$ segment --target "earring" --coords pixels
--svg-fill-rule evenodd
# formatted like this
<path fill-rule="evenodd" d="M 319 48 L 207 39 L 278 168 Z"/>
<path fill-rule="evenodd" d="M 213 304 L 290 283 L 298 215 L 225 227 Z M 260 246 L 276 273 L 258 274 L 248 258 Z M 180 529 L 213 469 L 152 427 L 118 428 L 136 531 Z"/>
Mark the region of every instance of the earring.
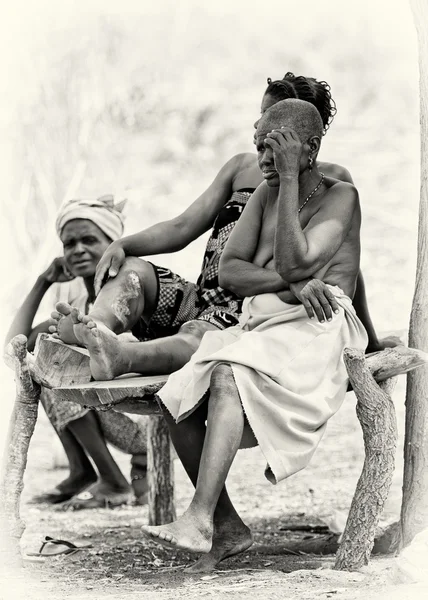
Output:
<path fill-rule="evenodd" d="M 309 164 L 309 168 L 310 172 L 312 170 L 314 161 L 312 156 L 309 156 L 309 161 L 308 159 Z"/>

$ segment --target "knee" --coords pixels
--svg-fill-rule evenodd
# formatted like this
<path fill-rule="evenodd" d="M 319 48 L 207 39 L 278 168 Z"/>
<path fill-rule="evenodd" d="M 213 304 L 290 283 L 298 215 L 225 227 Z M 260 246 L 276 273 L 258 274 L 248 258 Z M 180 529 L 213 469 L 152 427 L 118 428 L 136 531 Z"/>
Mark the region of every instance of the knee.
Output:
<path fill-rule="evenodd" d="M 154 270 L 152 265 L 146 261 L 137 257 L 126 257 L 124 262 L 119 271 L 118 275 L 128 280 L 131 276 L 137 276 L 140 282 L 142 283 L 150 276 L 154 276 Z"/>
<path fill-rule="evenodd" d="M 127 257 L 120 269 L 118 274 L 114 280 L 110 280 L 110 282 L 116 281 L 116 284 L 123 288 L 133 296 L 138 296 L 147 288 L 155 290 L 157 289 L 157 281 L 154 269 L 152 265 L 146 261 L 136 257 Z"/>
<path fill-rule="evenodd" d="M 221 396 L 222 395 L 227 395 L 232 394 L 235 389 L 236 392 L 236 387 L 231 366 L 228 364 L 223 363 L 216 366 L 213 371 L 211 377 L 210 385 L 210 389 L 211 395 L 216 397 L 220 396 L 215 392 L 222 392 Z"/>
<path fill-rule="evenodd" d="M 190 321 L 181 326 L 178 334 L 191 352 L 194 353 L 198 348 L 204 334 L 207 330 L 206 322 L 194 320 L 196 321 Z"/>

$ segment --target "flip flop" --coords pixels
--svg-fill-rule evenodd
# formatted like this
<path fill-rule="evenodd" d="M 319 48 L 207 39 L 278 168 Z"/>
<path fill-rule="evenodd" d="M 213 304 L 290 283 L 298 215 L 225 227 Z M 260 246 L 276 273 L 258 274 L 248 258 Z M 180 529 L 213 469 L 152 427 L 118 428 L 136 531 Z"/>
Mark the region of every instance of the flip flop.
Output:
<path fill-rule="evenodd" d="M 54 488 L 52 491 L 48 492 L 35 496 L 31 500 L 31 504 L 40 504 L 44 503 L 51 504 L 59 504 L 66 501 L 71 499 L 74 494 L 69 492 L 62 492 L 58 488 Z"/>
<path fill-rule="evenodd" d="M 107 496 L 99 493 L 92 493 L 89 489 L 75 496 L 68 501 L 63 503 L 59 508 L 63 510 L 77 510 L 101 508 L 112 508 L 127 504 L 132 500 L 132 491 L 116 493 L 112 493 Z"/>
<path fill-rule="evenodd" d="M 91 544 L 83 546 L 77 546 L 73 543 L 66 540 L 56 539 L 47 535 L 41 545 L 40 549 L 38 553 L 27 553 L 27 556 L 34 557 L 47 557 L 61 555 L 68 555 L 73 554 L 81 550 L 92 548 Z M 60 546 L 64 546 L 64 548 L 60 548 Z"/>

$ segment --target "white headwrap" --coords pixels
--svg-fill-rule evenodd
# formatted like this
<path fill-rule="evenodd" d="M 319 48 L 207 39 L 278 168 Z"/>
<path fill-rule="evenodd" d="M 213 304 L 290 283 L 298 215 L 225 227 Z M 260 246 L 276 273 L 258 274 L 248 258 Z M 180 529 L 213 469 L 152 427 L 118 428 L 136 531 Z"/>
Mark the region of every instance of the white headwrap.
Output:
<path fill-rule="evenodd" d="M 110 194 L 96 199 L 92 198 L 87 198 L 73 199 L 65 202 L 60 209 L 56 221 L 56 229 L 59 237 L 66 223 L 74 219 L 86 219 L 91 221 L 97 225 L 110 239 L 115 240 L 122 236 L 124 227 L 124 219 L 122 212 L 127 200 L 125 199 L 114 205 L 114 196 Z"/>

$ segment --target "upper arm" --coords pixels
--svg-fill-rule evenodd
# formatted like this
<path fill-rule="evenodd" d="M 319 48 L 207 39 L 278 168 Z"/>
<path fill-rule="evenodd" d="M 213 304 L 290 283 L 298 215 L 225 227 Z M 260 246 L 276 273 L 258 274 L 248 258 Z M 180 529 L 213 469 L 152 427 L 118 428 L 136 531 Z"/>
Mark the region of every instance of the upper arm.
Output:
<path fill-rule="evenodd" d="M 230 198 L 232 193 L 234 179 L 239 171 L 242 167 L 247 155 L 243 154 L 239 154 L 230 159 L 221 169 L 211 184 L 186 210 L 173 220 L 179 227 L 185 231 L 187 235 L 191 240 L 195 239 L 201 235 L 211 227 L 220 210 Z"/>
<path fill-rule="evenodd" d="M 228 261 L 236 259 L 252 262 L 254 256 L 257 248 L 262 224 L 264 202 L 266 201 L 267 189 L 265 183 L 262 183 L 251 196 L 246 205 L 227 242 L 220 261 L 220 267 L 225 265 Z"/>
<path fill-rule="evenodd" d="M 308 246 L 307 261 L 309 265 L 315 264 L 322 267 L 335 255 L 344 241 L 351 227 L 356 210 L 359 214 L 359 202 L 358 193 L 355 187 L 346 183 L 339 183 L 331 187 L 322 206 L 310 220 L 304 230 Z"/>

